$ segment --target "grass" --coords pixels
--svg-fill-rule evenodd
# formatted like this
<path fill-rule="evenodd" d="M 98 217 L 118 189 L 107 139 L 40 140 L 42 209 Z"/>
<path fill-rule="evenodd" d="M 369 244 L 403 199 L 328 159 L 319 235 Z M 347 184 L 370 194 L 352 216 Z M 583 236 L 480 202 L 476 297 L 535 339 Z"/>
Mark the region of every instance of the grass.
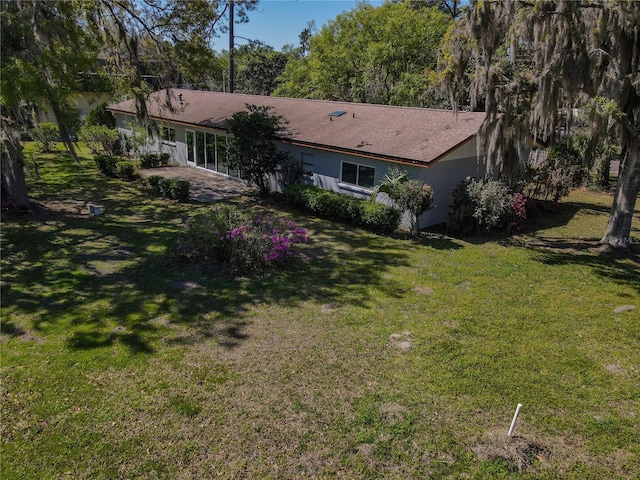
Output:
<path fill-rule="evenodd" d="M 379 236 L 286 211 L 279 206 L 247 199 L 248 208 L 276 211 L 291 216 L 309 231 L 308 261 L 288 271 L 261 278 L 225 278 L 210 269 L 175 263 L 168 252 L 190 216 L 205 206 L 159 200 L 138 184 L 100 177 L 87 155 L 80 169 L 62 153 L 40 157 L 40 179 L 30 178 L 30 192 L 39 207 L 25 217 L 2 214 L 2 478 L 514 478 L 623 479 L 640 477 L 640 264 L 637 256 L 619 257 L 592 249 L 605 227 L 611 196 L 587 191 L 575 191 L 557 214 L 537 218 L 528 231 L 513 238 L 456 239 L 432 234 L 420 242 Z M 512 439 L 505 437 L 517 403 L 524 404 Z M 104 216 L 89 217 L 86 202 L 104 205 Z M 632 236 L 640 237 L 637 211 Z"/>

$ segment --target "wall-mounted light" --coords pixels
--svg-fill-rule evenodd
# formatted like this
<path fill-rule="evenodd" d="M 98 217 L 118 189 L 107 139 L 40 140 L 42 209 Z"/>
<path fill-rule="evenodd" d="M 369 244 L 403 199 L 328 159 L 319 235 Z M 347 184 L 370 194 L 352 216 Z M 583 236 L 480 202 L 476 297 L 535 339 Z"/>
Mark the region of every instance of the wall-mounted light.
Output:
<path fill-rule="evenodd" d="M 183 102 L 183 96 L 181 92 L 178 96 L 179 102 L 182 106 Z"/>

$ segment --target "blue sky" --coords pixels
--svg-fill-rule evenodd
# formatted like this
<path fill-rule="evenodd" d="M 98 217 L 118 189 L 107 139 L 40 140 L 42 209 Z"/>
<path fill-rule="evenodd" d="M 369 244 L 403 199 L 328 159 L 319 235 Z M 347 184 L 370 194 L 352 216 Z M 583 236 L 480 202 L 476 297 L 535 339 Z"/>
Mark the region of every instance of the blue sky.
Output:
<path fill-rule="evenodd" d="M 292 44 L 297 47 L 299 43 L 298 34 L 306 28 L 309 21 L 314 20 L 318 31 L 325 24 L 341 13 L 352 9 L 357 6 L 358 1 L 354 0 L 260 0 L 257 9 L 249 13 L 249 23 L 235 26 L 235 35 L 265 42 L 276 50 L 281 50 L 284 44 Z M 223 37 L 216 41 L 215 49 L 219 51 L 228 48 L 228 41 Z M 366 3 L 377 6 L 382 4 L 382 0 L 370 0 Z M 240 38 L 236 38 L 236 43 L 241 45 L 248 42 Z"/>

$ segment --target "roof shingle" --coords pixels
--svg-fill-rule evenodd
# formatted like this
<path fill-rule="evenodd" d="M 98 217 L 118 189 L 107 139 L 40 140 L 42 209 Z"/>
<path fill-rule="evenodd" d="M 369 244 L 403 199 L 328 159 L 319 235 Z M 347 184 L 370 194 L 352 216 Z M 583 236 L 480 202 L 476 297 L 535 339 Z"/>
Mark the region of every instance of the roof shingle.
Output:
<path fill-rule="evenodd" d="M 485 117 L 484 113 L 460 112 L 455 117 L 452 111 L 446 110 L 289 98 L 178 89 L 156 91 L 149 96 L 147 108 L 151 117 L 155 119 L 219 129 L 226 129 L 226 120 L 238 111 L 245 110 L 247 104 L 272 106 L 272 114 L 281 116 L 288 121 L 287 128 L 281 135 L 282 140 L 323 148 L 376 157 L 428 164 L 439 159 L 477 134 L 479 128 Z M 133 115 L 136 111 L 132 100 L 109 106 L 110 111 Z M 341 116 L 329 116 L 334 111 L 345 111 Z"/>

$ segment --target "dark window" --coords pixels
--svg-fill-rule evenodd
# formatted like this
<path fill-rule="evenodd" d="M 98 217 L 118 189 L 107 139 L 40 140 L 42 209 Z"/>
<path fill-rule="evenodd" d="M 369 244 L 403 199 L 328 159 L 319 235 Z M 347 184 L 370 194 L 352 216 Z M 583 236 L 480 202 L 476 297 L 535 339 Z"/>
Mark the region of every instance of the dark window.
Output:
<path fill-rule="evenodd" d="M 367 188 L 373 187 L 375 182 L 375 168 L 346 162 L 342 162 L 342 171 L 341 180 L 343 183 L 347 183 Z"/>
<path fill-rule="evenodd" d="M 342 167 L 342 171 L 341 182 L 348 183 L 356 185 L 357 183 L 357 179 L 358 165 L 350 163 L 343 162 Z"/>
<path fill-rule="evenodd" d="M 309 176 L 313 175 L 314 159 L 314 155 L 307 153 L 301 153 L 301 166 L 303 170 L 303 174 Z"/>
<path fill-rule="evenodd" d="M 175 128 L 171 127 L 162 127 L 162 140 L 166 142 L 175 143 L 176 139 L 176 132 Z"/>
<path fill-rule="evenodd" d="M 360 186 L 369 188 L 374 186 L 375 168 L 359 165 L 358 182 L 357 184 Z"/>

